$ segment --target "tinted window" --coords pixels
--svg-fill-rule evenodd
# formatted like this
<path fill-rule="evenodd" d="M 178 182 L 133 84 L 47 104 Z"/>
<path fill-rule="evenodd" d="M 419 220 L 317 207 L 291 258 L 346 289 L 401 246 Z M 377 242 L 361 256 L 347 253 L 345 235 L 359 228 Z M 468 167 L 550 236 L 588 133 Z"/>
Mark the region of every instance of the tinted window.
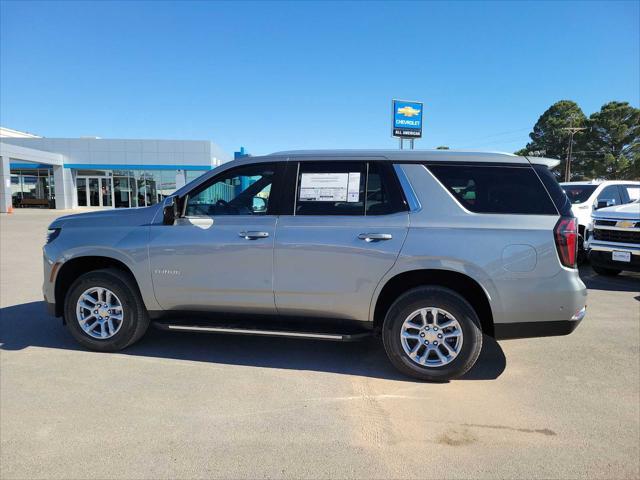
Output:
<path fill-rule="evenodd" d="M 366 189 L 367 193 L 366 198 L 366 215 L 382 215 L 397 212 L 406 209 L 402 199 L 401 194 L 395 179 L 392 167 L 384 165 L 379 162 L 369 162 L 368 173 Z"/>
<path fill-rule="evenodd" d="M 598 185 L 562 185 L 562 188 L 566 194 L 572 204 L 577 204 L 586 202 L 596 189 Z"/>
<path fill-rule="evenodd" d="M 189 194 L 186 209 L 186 216 L 247 215 L 264 215 L 268 213 L 271 194 L 271 189 L 275 176 L 275 164 L 257 164 L 251 166 L 234 169 L 214 178 L 213 182 L 204 185 Z"/>
<path fill-rule="evenodd" d="M 571 208 L 571 202 L 567 195 L 557 180 L 556 177 L 547 166 L 539 164 L 533 164 L 533 168 L 543 183 L 560 215 L 567 216 L 573 216 Z"/>
<path fill-rule="evenodd" d="M 301 162 L 299 166 L 296 195 L 295 215 L 364 215 L 365 203 L 366 168 L 365 162 Z"/>
<path fill-rule="evenodd" d="M 617 185 L 611 185 L 604 188 L 597 198 L 597 202 L 607 202 L 607 206 L 611 206 L 618 205 L 622 204 L 622 202 L 619 191 Z"/>
<path fill-rule="evenodd" d="M 557 210 L 535 171 L 530 167 L 455 165 L 428 165 L 429 169 L 459 201 L 464 207 L 473 212 L 484 213 L 523 214 L 557 214 Z"/>
<path fill-rule="evenodd" d="M 296 195 L 296 215 L 385 215 L 407 210 L 407 206 L 403 198 L 401 189 L 391 164 L 379 162 L 332 162 L 301 162 L 298 171 Z M 286 197 L 283 202 L 288 202 Z"/>

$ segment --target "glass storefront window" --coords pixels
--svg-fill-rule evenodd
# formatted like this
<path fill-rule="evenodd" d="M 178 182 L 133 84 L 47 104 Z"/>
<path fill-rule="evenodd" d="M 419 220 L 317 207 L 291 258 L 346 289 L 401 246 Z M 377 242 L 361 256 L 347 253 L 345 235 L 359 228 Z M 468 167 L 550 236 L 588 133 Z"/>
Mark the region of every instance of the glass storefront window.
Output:
<path fill-rule="evenodd" d="M 51 169 L 15 169 L 11 171 L 11 184 L 12 202 L 14 207 L 44 207 L 46 208 L 54 206 L 54 195 L 53 174 Z"/>
<path fill-rule="evenodd" d="M 186 182 L 188 183 L 206 173 L 206 171 L 202 171 L 198 170 L 195 171 L 191 170 L 187 170 L 186 173 Z"/>

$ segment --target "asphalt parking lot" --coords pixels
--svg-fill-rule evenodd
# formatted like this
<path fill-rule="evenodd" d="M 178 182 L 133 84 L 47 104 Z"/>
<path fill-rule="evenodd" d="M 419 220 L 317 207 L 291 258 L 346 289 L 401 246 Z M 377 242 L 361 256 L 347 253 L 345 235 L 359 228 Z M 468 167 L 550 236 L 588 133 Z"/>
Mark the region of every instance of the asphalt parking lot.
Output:
<path fill-rule="evenodd" d="M 0 478 L 17 478 L 635 478 L 640 477 L 640 275 L 626 274 L 611 279 L 597 276 L 587 265 L 580 272 L 589 289 L 588 316 L 573 334 L 563 337 L 496 342 L 488 339 L 478 364 L 465 378 L 445 384 L 422 384 L 400 376 L 388 362 L 379 342 L 341 343 L 164 332 L 152 329 L 140 343 L 120 354 L 101 354 L 81 350 L 58 320 L 46 315 L 41 296 L 41 249 L 47 225 L 57 212 L 27 210 L 0 217 L 1 268 L 0 289 Z"/>

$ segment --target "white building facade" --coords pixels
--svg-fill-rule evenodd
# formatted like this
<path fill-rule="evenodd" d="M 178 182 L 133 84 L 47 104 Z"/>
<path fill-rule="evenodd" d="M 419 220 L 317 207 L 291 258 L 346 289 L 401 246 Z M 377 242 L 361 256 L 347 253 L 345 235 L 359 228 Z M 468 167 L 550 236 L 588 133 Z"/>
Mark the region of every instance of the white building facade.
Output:
<path fill-rule="evenodd" d="M 188 140 L 143 140 L 87 138 L 48 138 L 3 135 L 0 139 L 1 180 L 0 193 L 0 212 L 7 212 L 9 208 L 36 207 L 67 209 L 88 207 L 123 208 L 148 206 L 157 203 L 187 182 L 232 158 L 210 141 Z M 9 129 L 3 129 L 2 135 Z"/>

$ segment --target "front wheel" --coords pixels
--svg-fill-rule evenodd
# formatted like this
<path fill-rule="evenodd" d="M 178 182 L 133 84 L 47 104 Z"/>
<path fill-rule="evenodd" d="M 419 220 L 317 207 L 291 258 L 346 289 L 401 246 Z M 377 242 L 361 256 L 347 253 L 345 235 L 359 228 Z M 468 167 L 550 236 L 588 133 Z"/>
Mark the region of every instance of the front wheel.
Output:
<path fill-rule="evenodd" d="M 66 296 L 64 309 L 65 321 L 71 333 L 80 344 L 91 350 L 111 352 L 123 349 L 140 339 L 146 331 L 149 324 L 149 319 L 135 282 L 126 273 L 116 269 L 102 269 L 83 274 L 73 283 Z"/>
<path fill-rule="evenodd" d="M 423 380 L 432 381 L 444 381 L 458 377 L 467 372 L 476 362 L 482 347 L 482 331 L 478 317 L 472 306 L 458 293 L 443 287 L 428 286 L 411 289 L 396 300 L 387 313 L 383 327 L 383 343 L 388 356 L 393 365 L 404 374 Z"/>

